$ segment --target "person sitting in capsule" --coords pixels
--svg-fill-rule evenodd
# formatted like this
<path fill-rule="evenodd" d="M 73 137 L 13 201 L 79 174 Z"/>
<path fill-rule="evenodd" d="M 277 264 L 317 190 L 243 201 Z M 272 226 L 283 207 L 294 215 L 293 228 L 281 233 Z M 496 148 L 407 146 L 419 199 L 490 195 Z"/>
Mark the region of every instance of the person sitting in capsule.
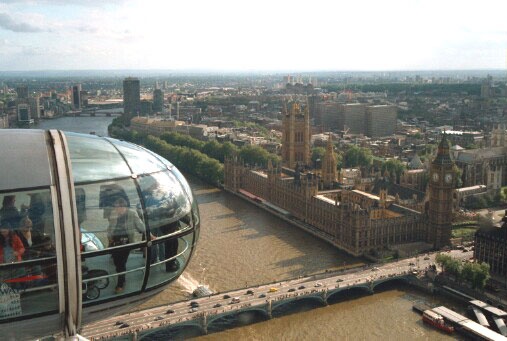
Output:
<path fill-rule="evenodd" d="M 107 232 L 110 247 L 120 246 L 134 242 L 135 234 L 136 231 L 141 234 L 145 233 L 145 225 L 135 210 L 129 208 L 127 202 L 124 198 L 120 197 L 114 200 L 113 205 L 114 212 L 109 219 L 109 226 Z M 126 265 L 128 257 L 129 257 L 130 249 L 119 249 L 112 252 L 113 260 L 117 273 L 124 272 L 126 271 Z M 117 294 L 123 292 L 125 283 L 125 274 L 123 274 L 118 276 L 117 285 L 115 291 Z M 150 235 L 151 241 L 157 237 Z"/>
<path fill-rule="evenodd" d="M 2 221 L 0 225 L 0 263 L 18 262 L 22 260 L 22 257 L 25 251 L 25 249 L 22 242 L 13 229 L 9 222 Z"/>

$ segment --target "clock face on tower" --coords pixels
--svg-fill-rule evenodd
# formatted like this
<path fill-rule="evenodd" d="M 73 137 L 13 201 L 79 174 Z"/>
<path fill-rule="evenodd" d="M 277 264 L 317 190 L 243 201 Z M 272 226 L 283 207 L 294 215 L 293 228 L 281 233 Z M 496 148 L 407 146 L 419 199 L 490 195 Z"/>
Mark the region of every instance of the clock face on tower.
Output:
<path fill-rule="evenodd" d="M 452 178 L 453 178 L 451 173 L 447 173 L 445 176 L 445 181 L 448 185 L 449 184 L 452 182 Z"/>
<path fill-rule="evenodd" d="M 439 174 L 438 173 L 434 173 L 432 176 L 432 178 L 434 182 L 438 182 L 439 178 Z"/>

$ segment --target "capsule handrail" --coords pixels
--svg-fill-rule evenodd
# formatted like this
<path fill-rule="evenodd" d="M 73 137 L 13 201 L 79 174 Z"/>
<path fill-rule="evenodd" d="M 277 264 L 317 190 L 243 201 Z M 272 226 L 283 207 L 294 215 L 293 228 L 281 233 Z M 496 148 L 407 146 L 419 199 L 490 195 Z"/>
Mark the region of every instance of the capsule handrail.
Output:
<path fill-rule="evenodd" d="M 170 258 L 151 264 L 150 268 L 151 267 L 166 263 L 167 262 L 171 261 L 184 254 L 189 248 L 189 242 L 185 240 L 183 240 L 185 244 L 185 248 L 179 253 L 175 255 Z"/>

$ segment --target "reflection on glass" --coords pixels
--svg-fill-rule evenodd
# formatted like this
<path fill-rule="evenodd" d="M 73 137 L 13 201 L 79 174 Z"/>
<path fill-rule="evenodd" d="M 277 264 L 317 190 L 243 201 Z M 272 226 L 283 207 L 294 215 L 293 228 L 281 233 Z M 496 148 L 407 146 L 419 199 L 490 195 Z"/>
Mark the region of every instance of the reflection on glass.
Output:
<path fill-rule="evenodd" d="M 151 153 L 147 153 L 145 149 L 135 145 L 121 141 L 112 139 L 109 139 L 122 154 L 125 158 L 129 164 L 132 169 L 132 172 L 136 174 L 142 174 L 160 171 L 166 169 L 165 165 L 163 164 L 155 157 Z"/>
<path fill-rule="evenodd" d="M 32 190 L 0 194 L 2 205 L 0 212 L 0 319 L 6 319 L 18 316 L 27 316 L 40 313 L 54 312 L 58 307 L 58 296 L 57 291 L 48 289 L 57 286 L 56 259 L 56 254 L 54 242 L 54 235 L 53 214 L 49 190 Z"/>
<path fill-rule="evenodd" d="M 128 178 L 122 180 L 102 182 L 81 185 L 76 183 L 76 204 L 81 233 L 82 251 L 85 256 L 83 260 L 83 283 L 84 297 L 87 301 L 91 301 L 126 292 L 140 291 L 144 275 L 142 271 L 136 271 L 134 281 L 131 285 L 127 285 L 130 277 L 134 275 L 129 272 L 135 269 L 144 270 L 145 266 L 144 254 L 136 249 L 131 245 L 142 241 L 142 236 L 145 232 L 145 226 L 138 212 L 135 208 L 139 206 L 139 198 L 134 179 Z M 112 248 L 109 255 L 93 256 L 88 257 L 87 254 L 102 250 L 106 248 Z M 103 282 L 108 279 L 108 289 L 97 287 L 94 283 L 98 281 Z M 109 285 L 110 280 L 114 285 Z"/>
<path fill-rule="evenodd" d="M 117 177 L 129 176 L 131 173 L 127 165 L 119 153 L 111 144 L 107 143 L 102 139 L 91 135 L 89 136 L 70 133 L 66 133 L 73 172 L 74 181 L 79 182 L 103 180 L 110 179 L 113 174 Z"/>

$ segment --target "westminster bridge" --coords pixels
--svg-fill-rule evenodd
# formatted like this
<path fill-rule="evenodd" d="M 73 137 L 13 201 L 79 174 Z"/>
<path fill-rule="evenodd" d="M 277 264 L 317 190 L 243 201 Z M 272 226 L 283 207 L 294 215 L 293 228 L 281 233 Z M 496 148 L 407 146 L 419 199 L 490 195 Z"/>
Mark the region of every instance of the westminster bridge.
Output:
<path fill-rule="evenodd" d="M 92 340 L 120 338 L 129 338 L 135 340 L 160 338 L 167 335 L 168 331 L 185 328 L 198 329 L 201 334 L 205 334 L 228 321 L 239 319 L 245 314 L 256 315 L 268 319 L 281 314 L 287 305 L 312 301 L 318 305 L 325 305 L 336 296 L 343 296 L 350 292 L 373 294 L 376 288 L 386 283 L 402 282 L 415 285 L 427 285 L 418 279 L 430 265 L 435 263 L 435 254 L 406 259 L 381 265 L 350 269 L 339 272 L 321 274 L 220 293 L 143 310 L 103 320 L 84 326 L 81 332 L 82 337 Z M 471 254 L 452 251 L 453 257 L 467 259 Z"/>

